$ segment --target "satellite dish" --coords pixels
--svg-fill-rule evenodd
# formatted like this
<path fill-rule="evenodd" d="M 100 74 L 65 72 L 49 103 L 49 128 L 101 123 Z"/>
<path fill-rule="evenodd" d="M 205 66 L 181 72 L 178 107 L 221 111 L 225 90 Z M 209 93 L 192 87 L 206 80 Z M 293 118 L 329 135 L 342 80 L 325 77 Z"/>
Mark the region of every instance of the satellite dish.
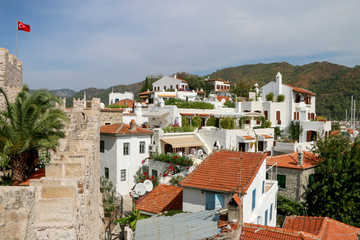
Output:
<path fill-rule="evenodd" d="M 145 179 L 144 184 L 146 188 L 147 193 L 148 192 L 151 192 L 153 189 L 153 184 L 150 180 L 146 180 Z"/>
<path fill-rule="evenodd" d="M 135 192 L 137 191 L 133 190 L 131 192 L 131 196 L 135 198 L 139 197 L 139 195 Z"/>
<path fill-rule="evenodd" d="M 136 193 L 140 196 L 144 195 L 146 192 L 146 188 L 144 184 L 145 183 L 138 183 L 135 187 L 134 189 Z"/>

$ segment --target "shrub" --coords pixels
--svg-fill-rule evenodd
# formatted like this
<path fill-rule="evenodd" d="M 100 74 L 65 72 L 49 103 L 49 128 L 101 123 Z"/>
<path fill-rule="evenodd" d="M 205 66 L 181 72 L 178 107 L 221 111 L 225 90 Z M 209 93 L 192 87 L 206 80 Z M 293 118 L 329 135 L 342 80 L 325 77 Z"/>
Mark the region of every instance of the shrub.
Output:
<path fill-rule="evenodd" d="M 181 181 L 182 179 L 183 181 L 184 177 L 180 175 L 178 175 L 173 177 L 172 177 L 169 182 L 171 184 L 169 185 L 177 186 Z"/>
<path fill-rule="evenodd" d="M 213 117 L 215 116 L 209 116 L 211 117 L 207 120 L 206 125 L 209 126 L 216 126 L 217 124 L 217 118 Z"/>
<path fill-rule="evenodd" d="M 266 101 L 273 101 L 274 97 L 274 94 L 271 92 L 267 94 L 266 97 Z"/>
<path fill-rule="evenodd" d="M 128 106 L 126 105 L 113 104 L 111 105 L 104 107 L 106 108 L 128 108 Z"/>
<path fill-rule="evenodd" d="M 281 94 L 279 96 L 278 94 L 277 101 L 278 102 L 284 102 L 285 98 L 285 96 Z"/>
<path fill-rule="evenodd" d="M 112 213 L 115 209 L 116 207 L 116 200 L 115 189 L 112 182 L 104 177 L 102 176 L 100 179 L 100 190 L 102 194 L 102 199 L 104 211 L 104 213 L 106 217 L 110 217 Z"/>
<path fill-rule="evenodd" d="M 275 127 L 274 130 L 275 139 L 278 139 L 276 138 L 281 137 L 281 135 L 283 131 L 283 129 L 282 131 L 279 127 Z"/>
<path fill-rule="evenodd" d="M 187 102 L 179 99 L 170 99 L 165 101 L 165 105 L 175 105 L 179 108 L 186 108 L 203 109 L 214 109 L 214 105 L 213 104 L 199 101 L 194 102 L 194 101 Z"/>
<path fill-rule="evenodd" d="M 184 127 L 185 126 L 189 126 L 190 125 L 189 122 L 189 118 L 185 116 L 182 116 L 182 126 Z"/>
<path fill-rule="evenodd" d="M 301 127 L 299 122 L 296 122 L 296 124 L 293 120 L 290 124 L 289 128 L 290 138 L 290 139 L 295 140 L 297 140 L 298 141 L 300 136 L 302 132 L 302 127 Z"/>
<path fill-rule="evenodd" d="M 233 118 L 229 117 L 224 117 L 226 118 L 223 118 L 220 122 L 221 127 L 225 129 L 233 129 L 234 127 L 234 122 Z"/>
<path fill-rule="evenodd" d="M 159 154 L 152 157 L 153 160 L 156 161 L 164 162 L 176 165 L 187 167 L 189 167 L 193 165 L 193 161 L 189 158 L 186 156 L 180 156 L 176 154 L 172 153 L 174 154 Z"/>
<path fill-rule="evenodd" d="M 165 133 L 180 132 L 192 132 L 194 131 L 194 127 L 192 126 L 182 126 L 184 127 L 174 126 L 169 125 L 165 127 L 164 126 L 163 130 Z"/>
<path fill-rule="evenodd" d="M 225 106 L 229 108 L 235 108 L 235 103 L 233 102 L 228 102 L 224 103 L 224 105 Z"/>
<path fill-rule="evenodd" d="M 196 115 L 196 116 L 192 118 L 192 126 L 196 128 L 200 127 L 202 122 L 202 118 L 200 116 Z"/>

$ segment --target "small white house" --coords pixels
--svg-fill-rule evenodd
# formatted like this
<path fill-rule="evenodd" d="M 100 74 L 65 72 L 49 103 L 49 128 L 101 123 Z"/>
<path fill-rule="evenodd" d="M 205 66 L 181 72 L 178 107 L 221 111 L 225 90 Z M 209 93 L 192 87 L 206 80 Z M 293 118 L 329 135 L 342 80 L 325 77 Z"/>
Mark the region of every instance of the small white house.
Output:
<path fill-rule="evenodd" d="M 173 76 L 175 77 L 171 77 L 165 76 L 158 80 L 153 83 L 153 91 L 162 91 L 162 90 L 167 91 L 176 90 L 174 89 L 181 90 L 187 90 L 188 88 L 188 84 L 186 80 L 178 79 L 177 80 L 176 75 Z"/>
<path fill-rule="evenodd" d="M 135 183 L 135 182 L 133 177 L 141 165 L 143 160 L 149 156 L 149 148 L 153 131 L 147 128 L 143 128 L 136 126 L 135 120 L 132 120 L 130 124 L 121 123 L 102 126 L 100 129 L 100 151 L 101 171 L 101 175 L 110 180 L 111 180 L 116 187 L 117 194 L 124 195 L 128 195 Z"/>
<path fill-rule="evenodd" d="M 215 209 L 225 208 L 231 199 L 237 194 L 243 204 L 242 208 L 243 220 L 246 223 L 252 223 L 272 226 L 276 226 L 276 209 L 277 199 L 276 199 L 278 187 L 277 181 L 271 180 L 266 180 L 266 154 L 234 151 L 225 151 L 223 150 L 212 154 L 206 159 L 190 174 L 179 184 L 183 189 L 183 211 L 192 212 L 196 212 Z"/>
<path fill-rule="evenodd" d="M 134 94 L 132 92 L 116 93 L 113 92 L 109 93 L 109 105 L 113 104 L 121 100 L 126 99 L 134 100 Z"/>

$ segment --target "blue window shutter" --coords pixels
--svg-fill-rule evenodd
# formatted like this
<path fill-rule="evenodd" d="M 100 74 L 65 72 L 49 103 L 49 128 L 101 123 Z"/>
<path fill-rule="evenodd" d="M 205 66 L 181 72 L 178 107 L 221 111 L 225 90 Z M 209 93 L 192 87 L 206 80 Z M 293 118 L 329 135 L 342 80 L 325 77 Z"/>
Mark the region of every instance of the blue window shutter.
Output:
<path fill-rule="evenodd" d="M 270 206 L 270 214 L 269 218 L 270 220 L 269 221 L 273 220 L 272 219 L 272 215 L 273 205 L 272 203 Z"/>
<path fill-rule="evenodd" d="M 266 210 L 265 213 L 265 218 L 264 225 L 267 226 L 268 222 L 268 210 Z"/>
<path fill-rule="evenodd" d="M 255 187 L 252 193 L 252 210 L 254 210 L 256 206 L 256 189 Z"/>
<path fill-rule="evenodd" d="M 214 193 L 206 192 L 206 205 L 205 210 L 211 210 L 215 209 L 215 195 Z"/>
<path fill-rule="evenodd" d="M 265 189 L 265 180 L 263 180 L 262 187 L 262 192 L 264 195 Z"/>

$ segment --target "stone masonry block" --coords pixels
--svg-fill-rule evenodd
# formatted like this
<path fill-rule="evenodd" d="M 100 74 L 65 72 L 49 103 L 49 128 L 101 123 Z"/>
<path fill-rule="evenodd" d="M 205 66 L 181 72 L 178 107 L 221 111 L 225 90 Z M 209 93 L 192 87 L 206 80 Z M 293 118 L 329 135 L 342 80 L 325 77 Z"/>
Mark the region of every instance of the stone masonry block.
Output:
<path fill-rule="evenodd" d="M 36 217 L 38 226 L 63 225 L 67 225 L 71 224 L 73 220 L 74 206 L 73 199 L 58 199 L 55 198 L 51 199 L 40 199 L 36 207 Z"/>
<path fill-rule="evenodd" d="M 79 178 L 83 176 L 82 165 L 81 163 L 64 163 L 65 171 L 65 178 Z"/>
<path fill-rule="evenodd" d="M 76 189 L 75 187 L 67 186 L 43 186 L 41 189 L 41 198 L 73 198 L 75 201 L 76 195 Z"/>
<path fill-rule="evenodd" d="M 62 168 L 62 164 L 60 163 L 48 163 L 50 164 L 46 164 L 45 171 L 46 177 L 61 178 L 62 178 L 63 173 Z"/>

